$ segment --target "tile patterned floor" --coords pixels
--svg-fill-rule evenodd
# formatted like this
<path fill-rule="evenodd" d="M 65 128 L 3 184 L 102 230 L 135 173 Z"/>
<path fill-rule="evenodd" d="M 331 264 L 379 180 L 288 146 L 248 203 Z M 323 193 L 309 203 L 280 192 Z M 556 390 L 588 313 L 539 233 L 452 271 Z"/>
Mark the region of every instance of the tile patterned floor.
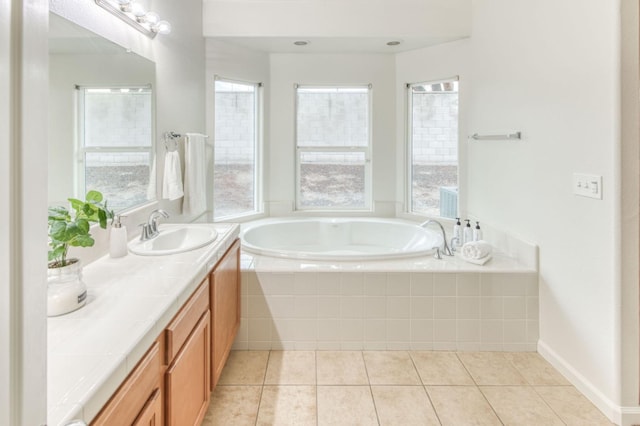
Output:
<path fill-rule="evenodd" d="M 304 426 L 309 425 L 513 425 L 524 426 L 581 425 L 611 425 L 603 415 L 537 353 L 393 351 L 235 351 L 230 355 L 204 421 L 203 426 L 282 425 Z"/>

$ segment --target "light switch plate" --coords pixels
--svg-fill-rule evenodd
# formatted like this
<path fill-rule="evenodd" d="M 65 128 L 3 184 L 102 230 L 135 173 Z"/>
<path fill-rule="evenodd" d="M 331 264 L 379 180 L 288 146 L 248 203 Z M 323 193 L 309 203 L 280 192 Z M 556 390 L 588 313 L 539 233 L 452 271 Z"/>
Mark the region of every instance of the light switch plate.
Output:
<path fill-rule="evenodd" d="M 602 176 L 596 175 L 577 173 L 573 173 L 573 194 L 596 199 L 602 199 Z"/>

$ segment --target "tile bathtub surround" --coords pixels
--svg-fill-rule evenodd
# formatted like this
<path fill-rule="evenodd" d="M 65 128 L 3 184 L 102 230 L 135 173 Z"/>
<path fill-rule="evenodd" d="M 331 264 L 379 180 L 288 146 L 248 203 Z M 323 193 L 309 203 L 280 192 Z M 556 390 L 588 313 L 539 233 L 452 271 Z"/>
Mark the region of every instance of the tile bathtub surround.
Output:
<path fill-rule="evenodd" d="M 224 383 L 217 386 L 203 426 L 228 425 L 345 425 L 350 424 L 373 425 L 497 425 L 506 424 L 529 425 L 612 425 L 583 395 L 572 386 L 559 382 L 560 374 L 536 353 L 468 353 L 421 351 L 258 351 L 233 351 L 223 371 Z M 482 385 L 473 377 L 493 377 L 498 366 L 509 369 L 525 382 L 518 385 Z M 316 379 L 316 384 L 291 384 L 291 373 L 307 367 Z M 262 377 L 262 381 L 247 383 L 246 369 L 253 378 Z M 291 362 L 291 366 L 284 370 L 282 362 Z M 555 383 L 555 385 L 539 385 L 539 383 Z"/>
<path fill-rule="evenodd" d="M 266 350 L 441 350 L 535 351 L 538 338 L 538 293 L 537 272 L 520 270 L 516 264 L 511 271 L 491 272 L 465 271 L 461 272 L 393 271 L 332 271 L 310 266 L 306 269 L 286 271 L 284 267 L 266 271 L 245 260 L 243 274 L 243 308 L 240 332 L 233 349 Z"/>

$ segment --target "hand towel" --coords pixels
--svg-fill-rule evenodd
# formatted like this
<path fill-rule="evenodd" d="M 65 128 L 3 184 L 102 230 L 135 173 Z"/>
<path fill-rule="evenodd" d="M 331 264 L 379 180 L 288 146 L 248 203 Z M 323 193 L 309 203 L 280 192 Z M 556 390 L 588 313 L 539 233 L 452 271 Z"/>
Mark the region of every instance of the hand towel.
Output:
<path fill-rule="evenodd" d="M 148 201 L 157 199 L 156 190 L 156 156 L 154 156 L 152 162 L 149 178 L 149 183 L 147 188 L 146 197 Z"/>
<path fill-rule="evenodd" d="M 183 190 L 182 177 L 180 162 L 180 157 L 178 151 L 170 151 L 165 154 L 165 164 L 163 184 L 163 199 L 175 200 L 181 198 L 184 194 Z"/>
<path fill-rule="evenodd" d="M 483 240 L 473 242 L 469 242 L 463 245 L 461 251 L 462 256 L 468 259 L 475 259 L 475 260 L 484 258 L 488 256 L 492 253 L 492 246 L 487 242 Z"/>
<path fill-rule="evenodd" d="M 185 137 L 185 176 L 184 189 L 185 195 L 183 209 L 183 214 L 196 215 L 202 213 L 206 208 L 206 154 L 205 150 L 206 136 L 201 134 L 187 133 Z"/>

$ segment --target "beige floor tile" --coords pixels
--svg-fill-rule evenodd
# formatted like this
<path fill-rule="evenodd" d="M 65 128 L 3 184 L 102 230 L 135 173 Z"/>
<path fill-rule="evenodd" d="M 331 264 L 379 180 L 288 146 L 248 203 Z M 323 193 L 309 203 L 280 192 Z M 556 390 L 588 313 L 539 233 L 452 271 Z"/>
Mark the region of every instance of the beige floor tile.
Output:
<path fill-rule="evenodd" d="M 303 425 L 316 425 L 316 386 L 264 386 L 256 425 L 271 426 L 290 425 L 294 426 Z"/>
<path fill-rule="evenodd" d="M 459 352 L 458 356 L 473 378 L 476 384 L 481 385 L 523 385 L 528 384 L 524 378 L 505 356 L 503 352 Z"/>
<path fill-rule="evenodd" d="M 317 373 L 317 383 L 320 385 L 367 385 L 369 384 L 362 352 L 358 351 L 316 351 Z"/>
<path fill-rule="evenodd" d="M 564 424 L 532 387 L 526 386 L 481 386 L 480 389 L 487 399 L 503 423 L 508 426 L 512 425 L 523 426 L 538 426 L 542 425 L 547 426 L 560 425 Z"/>
<path fill-rule="evenodd" d="M 433 404 L 436 412 L 443 426 L 486 426 L 501 425 L 500 421 L 487 401 L 480 391 L 476 386 L 427 386 L 427 390 Z"/>
<path fill-rule="evenodd" d="M 422 386 L 372 386 L 372 391 L 379 422 L 381 426 L 390 425 L 417 426 L 440 425 L 427 394 Z"/>
<path fill-rule="evenodd" d="M 269 358 L 265 380 L 265 385 L 316 385 L 316 374 L 315 351 L 272 351 Z"/>
<path fill-rule="evenodd" d="M 225 426 L 232 425 L 236 426 L 255 425 L 262 388 L 261 386 L 217 386 L 212 396 L 210 405 L 203 421 L 202 426 Z"/>
<path fill-rule="evenodd" d="M 269 353 L 268 351 L 231 351 L 222 373 L 218 382 L 219 385 L 262 385 L 265 375 Z"/>
<path fill-rule="evenodd" d="M 556 369 L 537 353 L 533 352 L 522 352 L 520 353 L 505 353 L 505 357 L 511 361 L 511 362 L 530 385 L 569 385 L 569 383 Z"/>
<path fill-rule="evenodd" d="M 600 411 L 585 397 L 576 389 L 572 386 L 535 386 L 535 390 L 567 425 L 584 426 L 607 425 L 612 425 Z"/>
<path fill-rule="evenodd" d="M 377 426 L 378 424 L 375 408 L 371 392 L 369 386 L 317 386 L 318 422 L 319 426 L 331 425 L 368 426 L 368 425 Z"/>
<path fill-rule="evenodd" d="M 419 385 L 421 382 L 410 356 L 407 351 L 365 351 L 363 353 L 370 384 L 375 385 Z"/>
<path fill-rule="evenodd" d="M 474 385 L 473 380 L 462 363 L 461 363 L 455 352 L 425 351 L 414 351 L 410 353 L 423 384 L 428 385 Z"/>

